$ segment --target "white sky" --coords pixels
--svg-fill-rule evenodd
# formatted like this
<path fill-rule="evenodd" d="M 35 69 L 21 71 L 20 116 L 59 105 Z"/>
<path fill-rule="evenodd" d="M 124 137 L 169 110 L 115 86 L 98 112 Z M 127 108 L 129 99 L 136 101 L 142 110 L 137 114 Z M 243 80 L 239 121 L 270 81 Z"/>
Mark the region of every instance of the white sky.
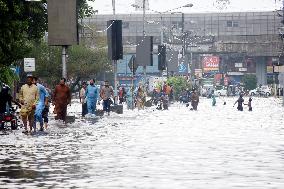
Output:
<path fill-rule="evenodd" d="M 149 0 L 150 9 L 162 12 L 171 9 L 191 3 L 195 5 L 191 8 L 184 8 L 177 10 L 186 13 L 209 12 L 228 12 L 249 11 L 269 11 L 277 9 L 281 9 L 282 5 L 282 0 L 229 0 L 232 2 L 225 8 L 221 9 L 216 7 L 216 0 Z M 136 10 L 130 5 L 135 3 L 135 0 L 116 0 L 116 14 L 123 13 L 125 14 L 142 13 Z M 98 10 L 98 14 L 112 14 L 112 0 L 95 0 L 95 2 L 90 4 L 94 7 L 94 9 Z M 148 14 L 152 11 L 147 11 Z"/>

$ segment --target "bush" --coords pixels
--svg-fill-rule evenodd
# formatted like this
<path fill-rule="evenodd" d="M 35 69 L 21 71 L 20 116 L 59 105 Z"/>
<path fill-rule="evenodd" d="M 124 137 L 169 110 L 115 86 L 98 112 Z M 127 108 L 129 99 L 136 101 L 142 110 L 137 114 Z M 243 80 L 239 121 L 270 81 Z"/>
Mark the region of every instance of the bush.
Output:
<path fill-rule="evenodd" d="M 173 86 L 174 94 L 175 99 L 178 99 L 180 94 L 181 94 L 182 91 L 188 88 L 190 89 L 191 88 L 189 83 L 187 82 L 186 78 L 185 78 L 181 76 L 176 76 L 174 77 L 170 77 L 167 81 L 168 84 Z"/>

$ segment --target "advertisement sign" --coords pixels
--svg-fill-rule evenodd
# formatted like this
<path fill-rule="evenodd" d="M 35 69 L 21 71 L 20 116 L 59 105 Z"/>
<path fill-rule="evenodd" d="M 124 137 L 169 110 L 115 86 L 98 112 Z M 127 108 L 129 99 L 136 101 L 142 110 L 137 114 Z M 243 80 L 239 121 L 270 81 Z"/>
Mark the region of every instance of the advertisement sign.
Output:
<path fill-rule="evenodd" d="M 202 78 L 202 69 L 195 69 L 195 76 L 198 78 Z"/>
<path fill-rule="evenodd" d="M 34 72 L 35 70 L 35 58 L 24 58 L 24 72 Z"/>
<path fill-rule="evenodd" d="M 243 66 L 243 64 L 241 63 L 235 63 L 235 67 L 238 68 L 244 67 Z"/>
<path fill-rule="evenodd" d="M 239 71 L 242 72 L 246 72 L 247 70 L 247 68 L 239 68 Z"/>
<path fill-rule="evenodd" d="M 273 66 L 267 66 L 267 73 L 273 73 Z"/>
<path fill-rule="evenodd" d="M 283 73 L 284 71 L 284 66 L 274 66 L 274 72 L 276 72 Z"/>
<path fill-rule="evenodd" d="M 204 57 L 203 58 L 202 63 L 204 72 L 217 71 L 219 71 L 219 62 L 220 60 L 218 56 L 206 56 Z"/>

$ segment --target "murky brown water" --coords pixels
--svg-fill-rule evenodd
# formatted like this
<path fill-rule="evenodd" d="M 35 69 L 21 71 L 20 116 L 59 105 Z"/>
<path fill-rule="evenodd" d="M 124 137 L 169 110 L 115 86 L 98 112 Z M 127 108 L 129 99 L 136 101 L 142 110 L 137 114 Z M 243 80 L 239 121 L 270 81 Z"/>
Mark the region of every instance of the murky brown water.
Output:
<path fill-rule="evenodd" d="M 78 120 L 73 124 L 65 127 L 53 121 L 47 132 L 31 136 L 22 134 L 21 131 L 15 131 L 0 135 L 0 188 L 132 188 L 219 188 L 284 188 L 284 112 L 279 102 L 272 99 L 254 99 L 253 103 L 254 107 L 254 112 L 238 112 L 232 107 L 233 99 L 227 99 L 227 106 L 222 106 L 220 99 L 218 106 L 213 108 L 210 106 L 211 102 L 203 98 L 198 112 L 192 112 L 182 106 L 171 107 L 169 111 L 157 111 L 149 110 L 137 112 L 126 111 L 122 116 L 115 114 L 98 119 L 95 123 L 90 123 L 83 120 Z"/>

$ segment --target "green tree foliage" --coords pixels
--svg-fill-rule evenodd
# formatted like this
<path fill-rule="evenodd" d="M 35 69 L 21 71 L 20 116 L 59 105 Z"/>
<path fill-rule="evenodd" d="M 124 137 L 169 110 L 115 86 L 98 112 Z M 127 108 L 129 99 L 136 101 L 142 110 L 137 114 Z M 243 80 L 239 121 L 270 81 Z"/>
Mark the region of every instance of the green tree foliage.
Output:
<path fill-rule="evenodd" d="M 67 66 L 68 72 L 68 76 L 69 78 L 73 78 L 76 82 L 75 81 L 75 85 L 79 80 L 84 79 L 96 78 L 96 77 L 99 73 L 110 69 L 111 67 L 110 61 L 107 57 L 107 53 L 105 49 L 92 49 L 82 45 L 77 45 L 69 48 L 68 53 L 69 54 Z"/>
<path fill-rule="evenodd" d="M 105 70 L 110 70 L 111 66 L 110 62 L 107 57 L 107 53 L 105 49 L 92 49 L 82 45 L 76 45 L 68 48 L 67 69 L 68 77 L 78 81 L 82 79 L 87 79 L 96 77 L 99 73 Z M 34 57 L 36 61 L 36 72 L 33 74 L 41 78 L 50 85 L 53 86 L 58 82 L 62 75 L 61 54 L 61 47 L 48 46 L 46 42 L 40 43 L 34 43 L 32 50 L 29 54 L 30 57 Z"/>
<path fill-rule="evenodd" d="M 251 74 L 247 74 L 246 76 L 245 74 L 242 80 L 242 81 L 244 84 L 245 91 L 246 90 L 251 90 L 256 88 L 257 86 L 257 80 L 256 75 Z"/>
<path fill-rule="evenodd" d="M 89 7 L 88 2 L 93 2 L 96 0 L 77 0 L 77 7 L 79 7 L 78 12 L 78 16 L 79 18 L 90 17 L 92 15 L 94 15 L 97 11 L 93 9 L 94 8 L 90 6 Z"/>
<path fill-rule="evenodd" d="M 170 77 L 167 81 L 167 83 L 173 86 L 174 91 L 174 95 L 176 99 L 178 98 L 182 91 L 188 89 L 186 88 L 191 88 L 190 84 L 187 82 L 186 78 L 185 78 L 181 76 L 177 76 L 173 77 Z"/>
<path fill-rule="evenodd" d="M 12 86 L 13 82 L 13 81 L 18 79 L 17 75 L 8 67 L 6 67 L 2 66 L 0 69 L 0 81 L 10 86 Z"/>
<path fill-rule="evenodd" d="M 31 50 L 31 45 L 30 40 L 39 41 L 47 30 L 47 1 L 43 0 L 39 2 L 34 2 L 23 0 L 0 0 L 0 66 L 8 66 L 12 64 L 16 61 L 25 57 Z M 78 17 L 81 18 L 94 14 L 95 12 L 92 7 L 88 6 L 88 1 L 95 1 L 93 0 L 77 0 L 78 12 Z"/>
<path fill-rule="evenodd" d="M 0 0 L 0 65 L 8 66 L 17 60 L 22 59 L 28 52 L 30 50 L 29 39 L 33 39 L 37 40 L 41 38 L 47 28 L 47 20 L 46 7 L 44 3 L 32 2 L 27 2 L 24 0 Z"/>

